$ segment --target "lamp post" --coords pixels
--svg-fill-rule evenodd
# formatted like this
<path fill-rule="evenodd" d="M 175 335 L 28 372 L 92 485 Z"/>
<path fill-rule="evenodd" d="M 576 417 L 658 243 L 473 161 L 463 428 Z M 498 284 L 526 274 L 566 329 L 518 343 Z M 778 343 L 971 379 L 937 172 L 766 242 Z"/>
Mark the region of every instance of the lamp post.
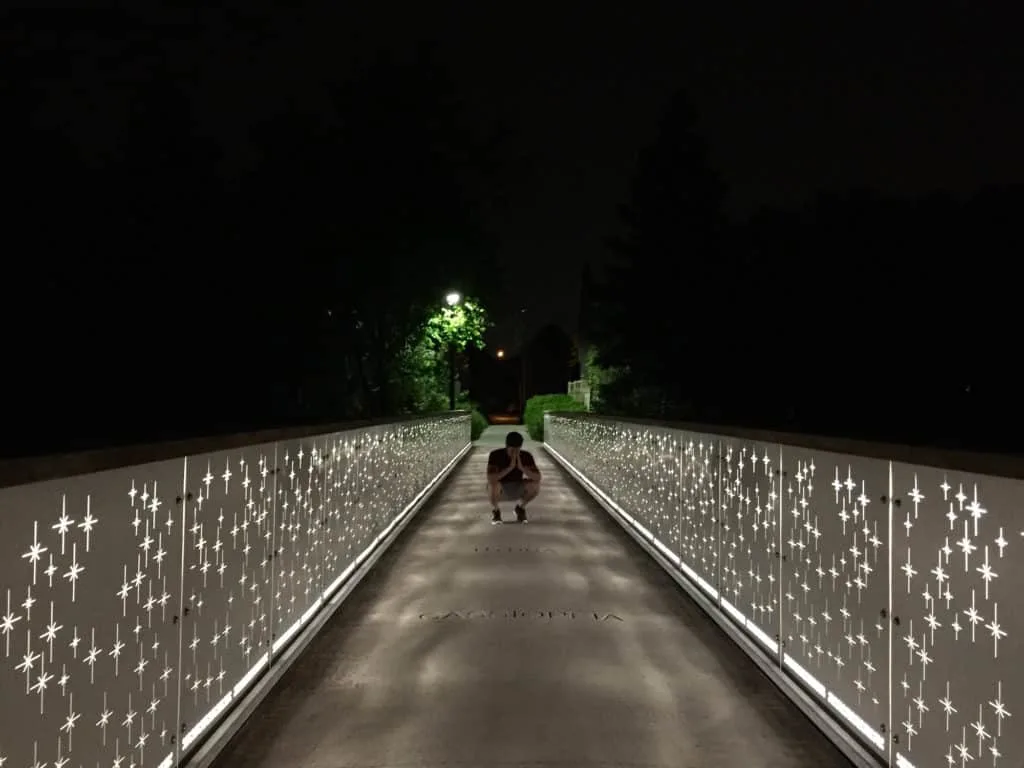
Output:
<path fill-rule="evenodd" d="M 450 340 L 448 349 L 449 363 L 449 402 L 450 410 L 455 411 L 456 393 L 456 356 L 455 344 L 453 340 Z M 445 299 L 448 306 L 454 308 L 461 300 L 461 295 L 457 292 L 451 292 L 446 295 Z"/>

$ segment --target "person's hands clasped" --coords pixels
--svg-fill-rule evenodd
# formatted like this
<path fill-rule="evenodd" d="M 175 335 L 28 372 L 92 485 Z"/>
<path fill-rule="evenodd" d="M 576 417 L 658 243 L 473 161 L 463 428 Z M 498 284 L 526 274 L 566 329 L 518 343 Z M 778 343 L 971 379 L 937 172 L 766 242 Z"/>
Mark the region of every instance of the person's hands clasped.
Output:
<path fill-rule="evenodd" d="M 517 451 L 515 459 L 515 465 L 517 469 L 519 469 L 522 474 L 522 477 L 527 480 L 532 479 L 531 470 L 524 466 L 522 459 L 521 453 Z"/>

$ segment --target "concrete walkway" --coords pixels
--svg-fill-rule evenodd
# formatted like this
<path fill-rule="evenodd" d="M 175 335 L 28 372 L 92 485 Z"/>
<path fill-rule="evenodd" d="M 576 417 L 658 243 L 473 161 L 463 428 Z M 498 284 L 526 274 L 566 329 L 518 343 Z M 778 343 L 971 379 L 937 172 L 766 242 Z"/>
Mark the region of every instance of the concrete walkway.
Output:
<path fill-rule="evenodd" d="M 512 431 L 518 431 L 524 438 L 524 448 L 532 452 L 536 456 L 539 452 L 543 452 L 542 445 L 532 440 L 525 425 L 496 425 L 487 427 L 475 444 L 488 450 L 504 446 L 506 435 Z"/>
<path fill-rule="evenodd" d="M 360 586 L 220 757 L 221 766 L 333 768 L 550 768 L 811 767 L 843 766 L 847 763 L 604 512 L 536 446 L 532 446 L 545 480 L 541 496 L 531 505 L 531 524 L 491 526 L 485 488 L 486 451 L 503 443 L 508 427 L 488 429 L 475 449 Z"/>

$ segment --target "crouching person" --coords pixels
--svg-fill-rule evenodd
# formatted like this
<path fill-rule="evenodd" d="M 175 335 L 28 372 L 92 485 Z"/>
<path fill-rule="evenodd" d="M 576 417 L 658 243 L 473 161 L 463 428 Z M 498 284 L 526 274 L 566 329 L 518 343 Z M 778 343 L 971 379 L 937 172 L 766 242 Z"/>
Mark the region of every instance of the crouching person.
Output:
<path fill-rule="evenodd" d="M 539 494 L 542 476 L 531 453 L 522 449 L 524 438 L 519 432 L 513 431 L 507 434 L 505 447 L 494 450 L 489 455 L 487 469 L 489 496 L 492 509 L 492 524 L 502 524 L 500 500 L 516 500 L 515 513 L 517 523 L 527 523 L 527 504 Z"/>

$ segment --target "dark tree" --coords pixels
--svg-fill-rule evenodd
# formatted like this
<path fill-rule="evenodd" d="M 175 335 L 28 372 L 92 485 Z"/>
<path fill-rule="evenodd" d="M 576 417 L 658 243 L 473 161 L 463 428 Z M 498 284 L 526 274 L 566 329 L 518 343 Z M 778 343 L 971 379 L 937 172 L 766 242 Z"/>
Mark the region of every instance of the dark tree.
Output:
<path fill-rule="evenodd" d="M 623 235 L 611 242 L 614 258 L 601 282 L 588 285 L 587 338 L 597 346 L 601 364 L 629 367 L 630 375 L 618 383 L 619 392 L 608 390 L 604 396 L 612 403 L 643 394 L 644 405 L 634 402 L 632 406 L 663 414 L 676 410 L 683 399 L 698 394 L 686 391 L 697 384 L 696 378 L 679 372 L 714 367 L 715 339 L 720 335 L 725 305 L 715 305 L 714 297 L 729 293 L 729 267 L 723 263 L 725 230 L 722 210 L 725 188 L 717 173 L 710 167 L 706 145 L 697 132 L 696 114 L 683 92 L 674 95 L 660 122 L 654 142 L 640 153 L 628 203 L 622 207 Z"/>
<path fill-rule="evenodd" d="M 1018 190 L 986 189 L 962 203 L 942 193 L 911 200 L 890 199 L 863 190 L 822 194 L 800 211 L 764 211 L 737 230 L 736 247 L 749 257 L 774 265 L 758 283 L 773 308 L 765 316 L 779 332 L 771 337 L 776 365 L 760 369 L 772 373 L 759 382 L 758 389 L 764 396 L 759 420 L 796 429 L 878 439 L 1018 450 L 1011 437 L 1022 420 L 1019 399 L 1015 394 L 1015 281 L 1007 279 L 1021 247 L 1021 232 L 1010 221 L 1024 213 L 1024 202 Z"/>
<path fill-rule="evenodd" d="M 554 325 L 546 325 L 539 330 L 526 348 L 528 377 L 528 388 L 527 397 L 540 394 L 565 393 L 574 367 L 572 340 L 562 328 Z"/>
<path fill-rule="evenodd" d="M 192 325 L 211 295 L 222 297 L 211 306 L 222 306 L 227 295 L 210 281 L 209 260 L 197 256 L 220 251 L 219 228 L 210 226 L 216 214 L 215 145 L 201 137 L 176 75 L 161 66 L 159 45 L 144 35 L 121 34 L 128 26 L 122 13 L 102 14 L 94 23 L 111 25 L 106 35 L 87 25 L 48 23 L 46 17 L 27 12 L 6 26 L 11 77 L 5 78 L 5 102 L 11 108 L 2 128 L 6 198 L 13 201 L 5 236 L 18 258 L 4 265 L 16 289 L 5 304 L 5 326 L 12 337 L 7 352 L 22 370 L 6 393 L 22 419 L 12 419 L 11 432 L 41 446 L 70 447 L 119 436 L 142 425 L 155 437 L 196 411 L 197 403 L 188 403 L 197 374 L 210 382 L 202 402 L 220 414 L 216 355 L 197 365 L 189 351 L 199 352 L 207 342 L 189 330 L 221 325 L 215 321 Z"/>
<path fill-rule="evenodd" d="M 471 294 L 484 284 L 492 251 L 467 179 L 487 159 L 445 81 L 444 69 L 426 53 L 410 61 L 380 61 L 355 78 L 330 84 L 316 108 L 295 105 L 281 112 L 255 139 L 260 160 L 247 185 L 259 240 L 286 257 L 280 283 L 301 300 L 295 314 L 316 330 L 309 349 L 319 386 L 304 378 L 304 386 L 322 389 L 315 399 L 327 398 L 345 413 L 387 414 L 394 407 L 387 384 L 391 365 L 410 334 L 453 287 Z"/>
<path fill-rule="evenodd" d="M 487 299 L 484 282 L 493 250 L 479 208 L 495 135 L 475 130 L 437 57 L 421 49 L 400 60 L 375 60 L 351 76 L 321 69 L 319 80 L 290 89 L 274 79 L 256 84 L 211 73 L 210 29 L 187 19 L 163 26 L 176 34 L 159 37 L 125 13 L 50 29 L 50 17 L 30 13 L 2 29 L 18 77 L 3 79 L 9 117 L 2 126 L 10 218 L 9 241 L 21 244 L 15 300 L 5 304 L 10 353 L 23 371 L 9 391 L 26 424 L 9 426 L 8 435 L 35 436 L 35 450 L 56 450 L 118 440 L 141 440 L 389 414 L 397 407 L 390 391 L 394 360 L 409 335 L 452 287 Z M 211 105 L 232 104 L 227 118 Z M 265 75 L 276 66 L 264 61 L 257 70 Z"/>
<path fill-rule="evenodd" d="M 800 209 L 760 211 L 745 222 L 727 221 L 722 212 L 723 188 L 694 129 L 694 114 L 679 96 L 667 112 L 655 143 L 640 155 L 628 205 L 623 210 L 624 236 L 614 244 L 615 260 L 603 276 L 584 280 L 584 332 L 605 365 L 628 366 L 629 374 L 602 389 L 602 403 L 622 413 L 889 440 L 1015 450 L 1024 410 L 1016 393 L 1017 282 L 1011 270 L 1019 259 L 1024 196 L 1017 187 L 987 188 L 963 202 L 940 193 L 913 200 L 897 200 L 862 189 L 824 192 Z"/>

